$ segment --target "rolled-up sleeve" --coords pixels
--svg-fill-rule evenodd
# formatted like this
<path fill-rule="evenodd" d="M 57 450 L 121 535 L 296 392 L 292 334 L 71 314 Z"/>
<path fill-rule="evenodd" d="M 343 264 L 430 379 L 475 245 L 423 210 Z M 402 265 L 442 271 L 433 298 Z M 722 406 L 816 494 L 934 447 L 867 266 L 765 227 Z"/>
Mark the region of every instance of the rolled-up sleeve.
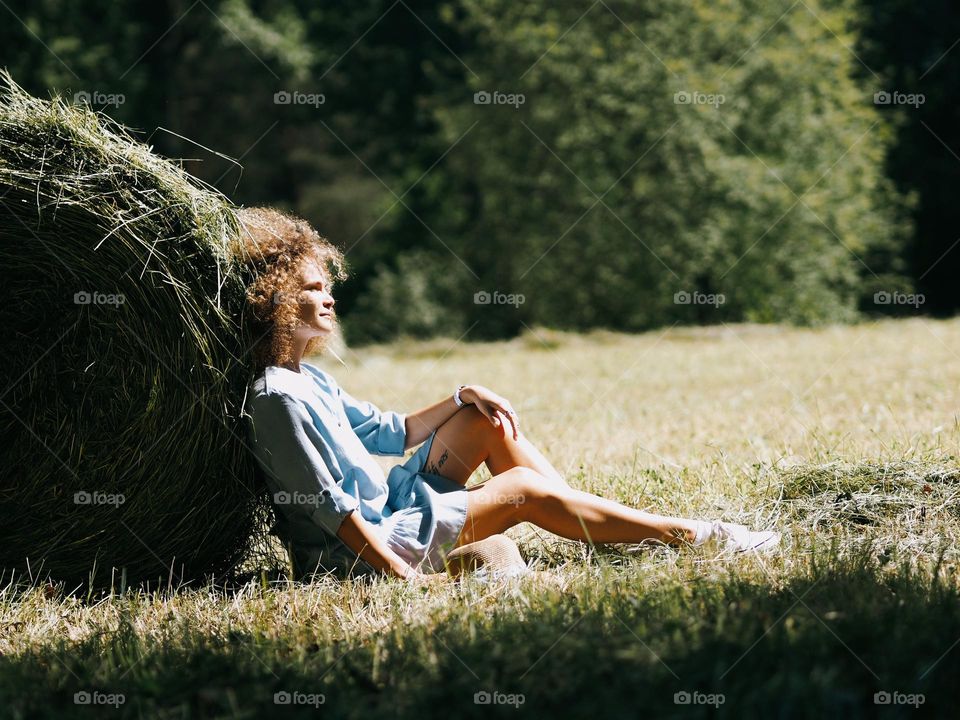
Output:
<path fill-rule="evenodd" d="M 329 471 L 315 443 L 321 442 L 310 415 L 298 400 L 283 393 L 270 393 L 253 398 L 250 414 L 258 459 L 268 477 L 273 503 L 286 514 L 309 518 L 335 537 L 344 518 L 359 506 L 358 499 L 343 490 Z"/>
<path fill-rule="evenodd" d="M 404 454 L 406 439 L 405 419 L 407 414 L 390 411 L 382 411 L 370 402 L 357 400 L 337 385 L 338 397 L 344 408 L 348 421 L 368 452 L 379 455 L 400 456 Z"/>

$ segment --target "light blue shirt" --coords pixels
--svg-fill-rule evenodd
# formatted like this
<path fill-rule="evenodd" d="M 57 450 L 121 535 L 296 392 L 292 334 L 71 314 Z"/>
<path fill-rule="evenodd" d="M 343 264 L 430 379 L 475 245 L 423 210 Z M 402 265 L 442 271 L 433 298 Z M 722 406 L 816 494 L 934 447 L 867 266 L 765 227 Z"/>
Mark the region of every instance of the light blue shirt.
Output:
<path fill-rule="evenodd" d="M 307 542 L 311 529 L 318 527 L 335 537 L 344 518 L 352 511 L 359 510 L 364 520 L 377 524 L 392 514 L 388 501 L 389 489 L 383 470 L 370 455 L 403 456 L 406 439 L 405 414 L 381 410 L 371 403 L 357 400 L 341 388 L 330 374 L 310 364 L 301 362 L 301 373 L 277 366 L 269 366 L 252 381 L 248 412 L 250 418 L 249 433 L 255 458 L 264 472 L 275 510 L 285 523 L 292 537 Z"/>

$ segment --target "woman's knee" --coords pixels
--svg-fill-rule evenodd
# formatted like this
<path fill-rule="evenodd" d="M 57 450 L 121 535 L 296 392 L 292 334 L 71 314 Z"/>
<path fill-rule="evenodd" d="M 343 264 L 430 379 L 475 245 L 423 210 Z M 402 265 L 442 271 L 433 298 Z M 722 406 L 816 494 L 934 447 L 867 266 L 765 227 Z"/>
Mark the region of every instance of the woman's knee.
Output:
<path fill-rule="evenodd" d="M 514 442 L 513 435 L 508 423 L 507 428 L 495 425 L 491 421 L 481 410 L 471 403 L 459 409 L 455 417 L 463 416 L 466 429 L 470 433 L 483 436 L 487 443 L 499 443 Z"/>
<path fill-rule="evenodd" d="M 483 423 L 490 425 L 489 421 L 476 405 L 472 404 L 467 404 L 457 410 L 453 417 L 455 417 L 469 426 L 473 429 L 481 427 Z"/>
<path fill-rule="evenodd" d="M 507 505 L 511 505 L 515 508 L 518 521 L 522 522 L 527 520 L 529 512 L 538 505 L 555 498 L 566 487 L 530 468 L 518 466 L 498 475 L 490 481 L 501 480 L 493 488 L 495 501 Z"/>

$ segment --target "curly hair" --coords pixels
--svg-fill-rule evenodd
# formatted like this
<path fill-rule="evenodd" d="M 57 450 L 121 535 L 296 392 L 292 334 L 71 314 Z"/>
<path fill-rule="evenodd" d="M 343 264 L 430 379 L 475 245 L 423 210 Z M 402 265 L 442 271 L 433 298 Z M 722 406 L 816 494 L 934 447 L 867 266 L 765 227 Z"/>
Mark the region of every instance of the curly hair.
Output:
<path fill-rule="evenodd" d="M 262 372 L 267 366 L 290 361 L 293 351 L 293 338 L 299 315 L 300 270 L 313 260 L 318 264 L 330 284 L 346 279 L 343 254 L 303 219 L 272 208 L 253 207 L 236 210 L 241 229 L 241 242 L 250 279 L 246 286 L 247 328 L 253 340 L 251 353 L 254 373 Z M 309 355 L 321 352 L 328 338 L 317 336 L 308 341 L 304 354 Z"/>

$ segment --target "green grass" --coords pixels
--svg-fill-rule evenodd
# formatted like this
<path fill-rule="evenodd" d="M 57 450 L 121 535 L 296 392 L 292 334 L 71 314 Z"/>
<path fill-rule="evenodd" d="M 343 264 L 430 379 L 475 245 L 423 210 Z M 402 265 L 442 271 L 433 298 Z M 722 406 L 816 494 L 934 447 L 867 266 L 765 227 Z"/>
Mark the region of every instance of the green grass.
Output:
<path fill-rule="evenodd" d="M 960 587 L 957 576 L 960 523 L 957 409 L 960 405 L 960 322 L 914 320 L 815 330 L 738 326 L 625 336 L 604 333 L 574 335 L 536 330 L 510 343 L 403 343 L 340 354 L 348 366 L 323 359 L 345 389 L 386 409 L 411 410 L 433 401 L 463 382 L 485 383 L 514 402 L 526 432 L 573 484 L 649 510 L 775 526 L 786 533 L 781 554 L 727 560 L 692 552 L 567 542 L 527 525 L 509 531 L 541 573 L 500 585 L 450 584 L 423 590 L 392 579 L 288 585 L 256 579 L 246 585 L 119 593 L 92 604 L 53 589 L 8 586 L 0 598 L 0 706 L 9 717 L 254 717 L 266 715 L 367 717 L 551 716 L 750 717 L 903 717 L 951 715 L 960 660 Z M 73 693 L 93 690 L 125 696 L 117 709 L 76 705 Z M 324 696 L 320 707 L 274 705 L 277 691 Z M 923 705 L 875 705 L 874 694 L 922 694 Z M 719 707 L 674 703 L 678 691 L 724 700 Z M 475 705 L 476 692 L 496 692 L 523 704 Z"/>

